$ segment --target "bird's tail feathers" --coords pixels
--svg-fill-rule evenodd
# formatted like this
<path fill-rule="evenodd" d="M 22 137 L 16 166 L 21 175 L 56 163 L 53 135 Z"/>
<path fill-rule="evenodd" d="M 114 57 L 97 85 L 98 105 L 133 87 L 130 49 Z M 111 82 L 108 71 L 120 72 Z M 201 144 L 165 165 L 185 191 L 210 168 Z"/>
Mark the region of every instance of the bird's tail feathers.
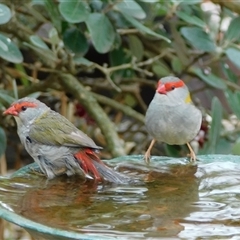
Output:
<path fill-rule="evenodd" d="M 126 184 L 130 182 L 130 178 L 121 173 L 117 172 L 104 164 L 100 164 L 99 162 L 95 161 L 93 161 L 93 164 L 103 178 L 105 180 L 113 183 L 122 184 Z"/>
<path fill-rule="evenodd" d="M 84 171 L 85 173 L 89 175 L 93 175 L 94 179 L 99 180 L 97 181 L 105 180 L 110 182 L 115 183 L 123 184 L 128 182 L 129 178 L 115 171 L 104 164 L 95 152 L 94 150 L 90 149 L 84 149 L 75 154 L 76 159 L 79 161 L 81 167 Z"/>

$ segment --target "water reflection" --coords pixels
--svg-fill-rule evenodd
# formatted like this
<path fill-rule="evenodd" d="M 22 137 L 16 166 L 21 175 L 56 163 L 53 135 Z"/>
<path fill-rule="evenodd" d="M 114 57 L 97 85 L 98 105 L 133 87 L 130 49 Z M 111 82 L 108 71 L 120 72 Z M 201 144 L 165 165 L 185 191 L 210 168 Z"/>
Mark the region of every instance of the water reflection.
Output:
<path fill-rule="evenodd" d="M 111 162 L 119 171 L 135 179 L 127 185 L 102 184 L 100 185 L 90 181 L 82 182 L 77 178 L 70 178 L 62 177 L 49 181 L 42 177 L 26 175 L 26 177 L 20 178 L 16 177 L 10 180 L 2 179 L 0 183 L 0 197 L 2 206 L 36 222 L 42 223 L 55 228 L 84 233 L 90 236 L 107 237 L 122 237 L 126 239 L 147 239 L 172 238 L 194 239 L 211 238 L 215 239 L 220 237 L 226 239 L 235 236 L 240 236 L 239 222 L 240 206 L 240 191 L 239 187 L 240 181 L 240 164 L 233 161 L 221 161 L 217 158 L 216 162 L 200 162 L 196 165 L 190 164 L 183 159 L 177 160 L 159 161 L 159 158 L 154 158 L 150 166 L 145 166 L 138 155 L 125 162 L 117 160 Z"/>

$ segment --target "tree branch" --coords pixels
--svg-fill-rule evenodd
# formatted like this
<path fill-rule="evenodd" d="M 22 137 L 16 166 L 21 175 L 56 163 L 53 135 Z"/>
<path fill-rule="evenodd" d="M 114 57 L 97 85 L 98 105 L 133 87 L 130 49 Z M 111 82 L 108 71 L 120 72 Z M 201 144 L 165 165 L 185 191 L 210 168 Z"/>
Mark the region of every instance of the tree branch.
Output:
<path fill-rule="evenodd" d="M 92 94 L 96 99 L 97 101 L 101 103 L 109 106 L 115 109 L 119 110 L 125 114 L 137 120 L 142 123 L 144 123 L 144 116 L 131 108 L 131 107 L 123 105 L 109 98 L 96 93 L 92 93 Z"/>
<path fill-rule="evenodd" d="M 56 82 L 53 81 L 51 77 L 48 77 L 50 78 L 44 81 L 41 81 L 37 83 L 32 84 L 29 86 L 23 87 L 18 89 L 18 94 L 20 98 L 24 97 L 35 92 L 43 91 L 43 92 L 50 88 L 56 89 L 57 87 L 57 86 Z"/>
<path fill-rule="evenodd" d="M 122 142 L 117 133 L 114 125 L 110 120 L 106 114 L 96 100 L 92 93 L 87 90 L 75 77 L 69 74 L 59 73 L 58 76 L 59 76 L 59 80 L 62 86 L 69 92 L 74 95 L 76 99 L 78 99 L 88 112 L 95 120 L 99 126 L 102 132 L 105 137 L 108 147 L 111 153 L 114 157 L 126 154 L 124 149 L 123 146 Z"/>
<path fill-rule="evenodd" d="M 104 104 L 122 112 L 126 115 L 135 119 L 141 123 L 144 123 L 144 115 L 141 114 L 131 108 L 131 107 L 123 105 L 109 98 L 96 93 L 91 92 L 92 96 L 100 103 Z M 62 91 L 62 89 L 60 85 L 54 81 L 52 81 L 52 77 L 44 81 L 41 81 L 37 83 L 32 84 L 29 86 L 23 88 L 19 88 L 18 91 L 19 97 L 21 98 L 33 93 L 36 92 L 46 91 L 47 88 L 49 88 L 57 90 Z"/>
<path fill-rule="evenodd" d="M 102 72 L 105 76 L 107 80 L 116 91 L 121 92 L 121 90 L 114 82 L 111 78 L 111 74 L 116 71 L 126 69 L 131 68 L 136 71 L 144 73 L 144 74 L 149 76 L 153 76 L 153 73 L 148 71 L 147 70 L 142 68 L 143 66 L 150 65 L 164 56 L 168 53 L 169 53 L 169 49 L 165 49 L 162 53 L 158 55 L 141 62 L 136 62 L 136 58 L 132 58 L 132 61 L 129 63 L 127 63 L 111 67 L 107 68 L 109 67 L 102 66 L 96 63 L 95 62 L 93 66 Z"/>

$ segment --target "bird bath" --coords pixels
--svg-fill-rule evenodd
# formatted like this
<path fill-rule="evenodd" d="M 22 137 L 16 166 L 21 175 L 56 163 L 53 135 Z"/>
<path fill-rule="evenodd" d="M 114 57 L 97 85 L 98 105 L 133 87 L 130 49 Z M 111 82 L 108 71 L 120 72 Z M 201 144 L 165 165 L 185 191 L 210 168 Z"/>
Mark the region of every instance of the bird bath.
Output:
<path fill-rule="evenodd" d="M 118 239 L 204 239 L 229 239 L 233 237 L 240 239 L 240 156 L 224 155 L 208 155 L 206 156 L 198 156 L 199 162 L 192 164 L 185 159 L 176 159 L 165 157 L 153 157 L 149 166 L 145 165 L 141 156 L 128 156 L 118 158 L 108 161 L 109 165 L 135 180 L 124 185 L 108 184 L 110 183 L 97 184 L 92 181 L 83 182 L 77 178 L 60 177 L 49 181 L 42 177 L 31 173 L 29 168 L 37 165 L 31 164 L 14 173 L 11 178 L 1 178 L 0 185 L 0 217 L 24 228 L 36 239 Z"/>

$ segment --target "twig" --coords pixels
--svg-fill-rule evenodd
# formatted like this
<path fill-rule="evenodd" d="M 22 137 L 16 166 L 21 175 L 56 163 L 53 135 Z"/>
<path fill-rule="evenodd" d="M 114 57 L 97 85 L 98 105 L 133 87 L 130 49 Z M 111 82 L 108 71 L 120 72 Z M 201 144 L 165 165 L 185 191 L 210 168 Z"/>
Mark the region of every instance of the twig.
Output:
<path fill-rule="evenodd" d="M 43 67 L 38 67 L 37 70 L 43 72 L 54 73 L 58 73 L 59 71 L 59 70 Z M 28 69 L 35 70 L 36 68 L 37 67 L 33 64 L 31 64 L 23 62 L 22 65 L 28 68 Z M 28 78 L 30 77 L 28 76 L 27 76 Z"/>
<path fill-rule="evenodd" d="M 137 120 L 142 123 L 144 123 L 144 116 L 131 108 L 131 107 L 123 105 L 109 98 L 96 93 L 92 93 L 92 94 L 96 99 L 100 103 L 107 105 L 113 108 L 121 111 L 125 114 Z"/>
<path fill-rule="evenodd" d="M 239 90 L 240 92 L 240 86 L 235 83 L 229 81 L 225 81 L 226 85 L 227 85 L 235 89 L 235 90 Z"/>
<path fill-rule="evenodd" d="M 152 77 L 154 74 L 153 73 L 148 71 L 149 70 L 138 68 L 140 67 L 133 67 L 133 69 L 139 72 L 141 72 L 150 77 Z"/>
<path fill-rule="evenodd" d="M 4 153 L 1 157 L 0 155 L 0 172 L 1 176 L 5 176 L 7 173 L 7 164 L 5 155 Z"/>
<path fill-rule="evenodd" d="M 202 58 L 207 55 L 205 52 L 203 53 L 198 55 L 193 58 L 185 67 L 181 72 L 179 75 L 180 76 L 181 76 L 188 72 L 189 68 L 191 68 L 191 66 L 195 64 L 200 58 Z"/>
<path fill-rule="evenodd" d="M 118 0 L 118 1 L 111 3 L 110 3 L 107 5 L 106 6 L 103 10 L 102 8 L 102 13 L 106 14 L 107 12 L 113 9 L 114 5 L 118 4 L 120 2 L 124 0 Z"/>
<path fill-rule="evenodd" d="M 111 74 L 116 71 L 131 68 L 139 72 L 143 72 L 145 74 L 149 76 L 153 76 L 154 75 L 150 72 L 144 69 L 142 69 L 143 66 L 150 65 L 154 62 L 161 58 L 169 52 L 167 48 L 165 51 L 164 51 L 160 54 L 147 60 L 137 63 L 136 62 L 136 58 L 132 58 L 132 60 L 130 63 L 126 63 L 121 65 L 110 67 L 108 68 L 100 65 L 96 63 L 94 63 L 94 67 L 101 71 L 106 77 L 107 81 L 111 84 L 113 88 L 119 92 L 121 91 L 120 87 L 117 86 L 111 78 Z"/>
<path fill-rule="evenodd" d="M 121 35 L 139 33 L 139 30 L 137 29 L 118 29 L 117 32 Z"/>
<path fill-rule="evenodd" d="M 54 88 L 55 89 L 57 88 L 56 83 L 51 76 L 46 80 L 45 81 L 41 81 L 38 83 L 31 84 L 30 86 L 27 86 L 23 88 L 19 88 L 18 91 L 19 98 L 24 97 L 32 93 L 41 91 L 45 91 L 50 88 Z"/>

